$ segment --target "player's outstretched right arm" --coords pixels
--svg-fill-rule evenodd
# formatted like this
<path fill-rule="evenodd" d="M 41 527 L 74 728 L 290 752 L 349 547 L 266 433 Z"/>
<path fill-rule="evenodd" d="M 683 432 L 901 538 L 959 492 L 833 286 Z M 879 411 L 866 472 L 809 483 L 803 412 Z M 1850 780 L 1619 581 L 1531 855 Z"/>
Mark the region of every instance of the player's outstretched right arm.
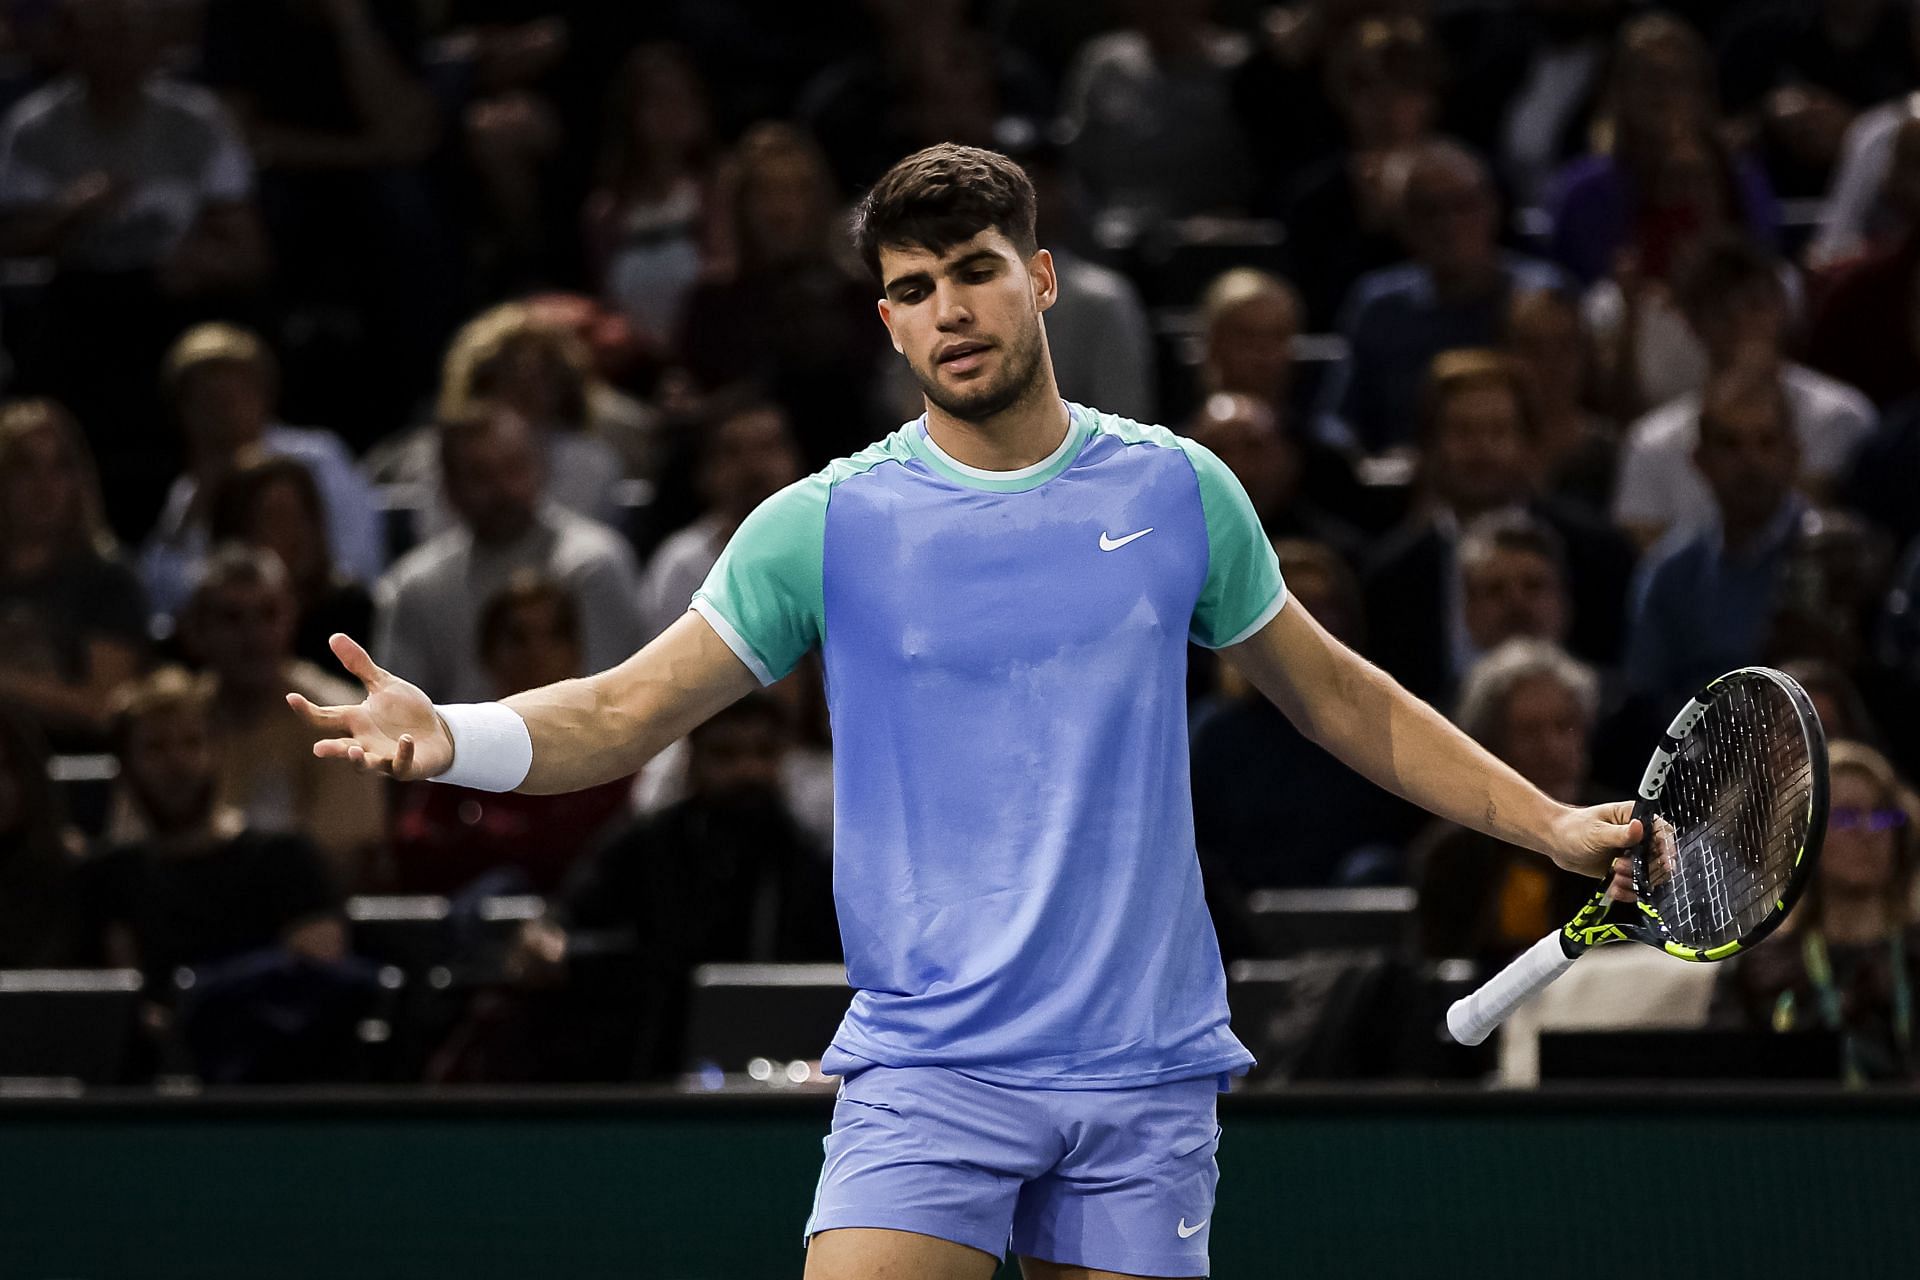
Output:
<path fill-rule="evenodd" d="M 320 707 L 291 692 L 287 703 L 326 736 L 315 744 L 314 754 L 407 781 L 440 777 L 493 789 L 549 794 L 586 788 L 632 774 L 661 749 L 757 686 L 754 676 L 700 615 L 689 611 L 651 643 L 618 666 L 589 677 L 556 683 L 473 708 L 437 708 L 417 687 L 377 666 L 359 644 L 343 634 L 331 637 L 331 650 L 366 689 L 366 699 L 357 705 Z M 529 738 L 532 759 L 524 760 Z"/>

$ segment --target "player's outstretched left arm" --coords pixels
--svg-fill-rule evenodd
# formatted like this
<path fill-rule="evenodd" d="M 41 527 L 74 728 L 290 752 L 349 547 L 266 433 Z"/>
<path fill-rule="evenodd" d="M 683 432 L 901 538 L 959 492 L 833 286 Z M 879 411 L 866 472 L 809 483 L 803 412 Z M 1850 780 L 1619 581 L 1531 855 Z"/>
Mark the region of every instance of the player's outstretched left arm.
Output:
<path fill-rule="evenodd" d="M 449 770 L 459 766 L 484 778 L 467 784 L 538 795 L 579 790 L 633 774 L 651 757 L 709 717 L 755 688 L 757 681 L 703 617 L 690 611 L 644 648 L 607 672 L 529 690 L 483 708 L 478 719 L 456 715 L 457 708 L 436 707 L 417 686 L 379 667 L 359 644 L 343 634 L 331 638 L 332 651 L 367 690 L 360 704 L 321 707 L 292 692 L 288 704 L 324 735 L 314 746 L 315 756 L 340 760 L 405 781 L 441 777 L 466 781 Z M 462 738 L 473 760 L 459 754 L 449 719 L 474 726 Z M 495 761 L 505 755 L 505 774 Z"/>
<path fill-rule="evenodd" d="M 1421 700 L 1334 638 L 1293 598 L 1251 638 L 1220 652 L 1307 736 L 1375 783 L 1446 819 L 1547 856 L 1566 870 L 1606 878 L 1615 858 L 1640 840 L 1630 800 L 1581 809 L 1554 801 Z M 1624 860 L 1614 869 L 1610 890 L 1616 898 L 1631 899 L 1630 873 Z"/>

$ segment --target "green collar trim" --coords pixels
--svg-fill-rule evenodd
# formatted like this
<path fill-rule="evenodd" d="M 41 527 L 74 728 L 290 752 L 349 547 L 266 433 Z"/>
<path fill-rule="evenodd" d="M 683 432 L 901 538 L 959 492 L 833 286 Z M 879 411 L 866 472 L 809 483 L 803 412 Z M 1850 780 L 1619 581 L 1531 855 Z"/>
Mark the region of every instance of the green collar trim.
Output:
<path fill-rule="evenodd" d="M 1073 463 L 1091 432 L 1090 413 L 1082 407 L 1068 403 L 1069 420 L 1067 432 L 1059 447 L 1045 459 L 1026 467 L 1010 471 L 993 471 L 967 466 L 944 452 L 931 438 L 924 415 L 909 426 L 905 434 L 912 453 L 938 475 L 966 487 L 992 492 L 1021 492 L 1037 488 L 1061 474 Z"/>

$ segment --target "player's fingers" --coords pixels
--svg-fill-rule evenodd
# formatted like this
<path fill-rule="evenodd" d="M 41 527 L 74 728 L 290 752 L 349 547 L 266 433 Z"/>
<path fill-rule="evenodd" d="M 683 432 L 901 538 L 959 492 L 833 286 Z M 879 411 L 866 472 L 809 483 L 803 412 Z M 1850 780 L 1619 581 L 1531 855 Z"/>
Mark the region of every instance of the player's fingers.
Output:
<path fill-rule="evenodd" d="M 335 727 L 343 722 L 345 715 L 351 708 L 343 706 L 322 706 L 314 704 L 300 694 L 291 692 L 286 695 L 286 704 L 314 727 L 324 729 Z"/>
<path fill-rule="evenodd" d="M 312 754 L 322 759 L 352 760 L 352 752 L 359 749 L 358 743 L 353 738 L 332 738 L 315 741 Z"/>
<path fill-rule="evenodd" d="M 334 633 L 329 640 L 329 647 L 345 668 L 370 689 L 388 678 L 388 673 L 375 664 L 364 648 L 344 633 Z"/>
<path fill-rule="evenodd" d="M 347 758 L 364 771 L 385 774 L 392 773 L 391 758 L 381 754 L 368 751 L 357 742 L 353 742 L 348 749 Z"/>
<path fill-rule="evenodd" d="M 1633 888 L 1631 859 L 1623 856 L 1613 859 L 1609 872 L 1608 897 L 1615 901 L 1630 902 L 1638 900 Z"/>
<path fill-rule="evenodd" d="M 390 772 L 397 777 L 404 777 L 412 768 L 415 752 L 415 744 L 412 735 L 402 735 L 398 742 L 391 764 Z"/>

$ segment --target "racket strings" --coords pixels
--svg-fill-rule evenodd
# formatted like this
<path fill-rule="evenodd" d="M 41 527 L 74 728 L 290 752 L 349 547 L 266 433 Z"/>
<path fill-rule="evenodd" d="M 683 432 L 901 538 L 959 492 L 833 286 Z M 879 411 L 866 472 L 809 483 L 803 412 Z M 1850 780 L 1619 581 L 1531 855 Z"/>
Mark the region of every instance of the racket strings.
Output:
<path fill-rule="evenodd" d="M 1720 689 L 1685 741 L 1667 777 L 1657 808 L 1674 828 L 1675 850 L 1671 867 L 1648 896 L 1676 941 L 1693 947 L 1708 948 L 1747 935 L 1767 918 L 1791 877 L 1806 834 L 1813 765 L 1799 716 L 1785 692 L 1763 678 L 1731 681 Z"/>

